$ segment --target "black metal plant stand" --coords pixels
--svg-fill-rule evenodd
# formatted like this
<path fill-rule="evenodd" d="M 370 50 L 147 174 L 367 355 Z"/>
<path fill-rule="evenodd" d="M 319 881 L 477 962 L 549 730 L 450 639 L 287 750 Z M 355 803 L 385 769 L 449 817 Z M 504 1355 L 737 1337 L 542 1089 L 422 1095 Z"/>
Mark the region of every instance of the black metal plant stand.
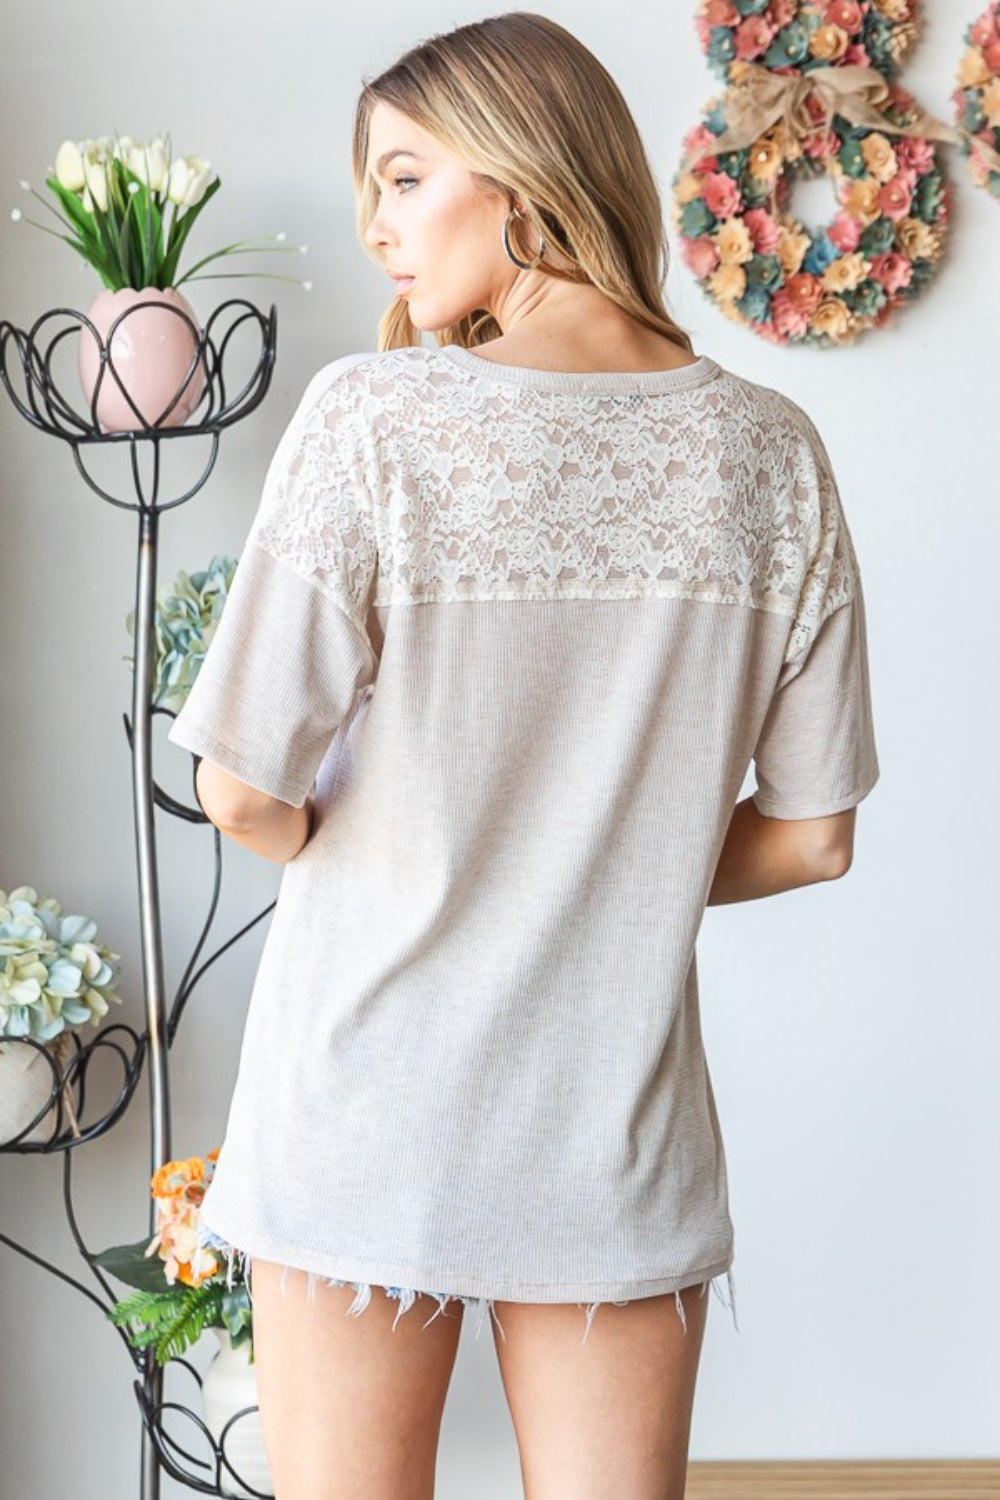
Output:
<path fill-rule="evenodd" d="M 86 1044 L 72 1032 L 59 1061 L 39 1043 L 22 1041 L 43 1053 L 52 1071 L 51 1093 L 33 1120 L 14 1139 L 0 1145 L 0 1152 L 63 1154 L 63 1201 L 71 1235 L 97 1284 L 97 1292 L 3 1233 L 0 1242 L 69 1284 L 106 1312 L 117 1299 L 106 1279 L 92 1263 L 77 1222 L 72 1187 L 72 1150 L 109 1130 L 128 1108 L 145 1063 L 149 1072 L 151 1174 L 172 1155 L 168 1054 L 188 999 L 209 966 L 273 909 L 273 902 L 206 958 L 201 958 L 217 909 L 221 884 L 221 835 L 214 829 L 215 879 L 208 915 L 176 992 L 168 1006 L 164 978 L 154 808 L 194 823 L 208 823 L 193 792 L 192 805 L 183 804 L 156 785 L 152 762 L 153 715 L 170 711 L 152 706 L 155 669 L 154 616 L 159 515 L 190 500 L 204 486 L 216 462 L 221 432 L 255 411 L 269 389 L 276 348 L 276 310 L 265 316 L 248 301 L 233 298 L 215 309 L 202 331 L 173 303 L 160 305 L 188 323 L 195 343 L 190 365 L 173 402 L 150 423 L 132 399 L 112 360 L 116 332 L 125 320 L 145 311 L 139 303 L 117 317 L 104 340 L 85 314 L 67 308 L 48 311 L 26 332 L 0 321 L 0 380 L 19 413 L 40 431 L 68 443 L 82 478 L 101 499 L 138 515 L 132 720 L 124 719 L 131 752 L 145 1026 L 141 1033 L 124 1024 L 104 1027 Z M 182 1404 L 164 1400 L 163 1373 L 149 1351 L 134 1350 L 119 1330 L 140 1378 L 134 1383 L 143 1421 L 141 1500 L 159 1500 L 161 1469 L 202 1494 L 256 1494 L 239 1476 L 200 1418 Z M 207 438 L 208 452 L 198 477 L 178 496 L 163 498 L 161 444 Z M 78 337 L 94 337 L 100 352 L 99 374 L 88 409 L 68 394 L 78 389 L 74 367 L 68 379 L 57 372 L 78 350 Z M 127 499 L 92 475 L 87 462 L 92 452 L 117 450 L 128 456 Z M 115 1096 L 89 1120 L 87 1079 L 97 1060 L 121 1070 Z M 133 431 L 103 431 L 98 415 L 102 390 L 113 384 L 136 417 Z M 204 387 L 185 425 L 170 426 L 170 415 L 192 383 L 204 379 Z M 230 390 L 226 376 L 240 363 L 250 372 Z M 186 1360 L 172 1362 L 199 1379 Z M 192 1437 L 176 1436 L 178 1421 Z M 141 459 L 143 451 L 149 461 L 145 479 Z"/>

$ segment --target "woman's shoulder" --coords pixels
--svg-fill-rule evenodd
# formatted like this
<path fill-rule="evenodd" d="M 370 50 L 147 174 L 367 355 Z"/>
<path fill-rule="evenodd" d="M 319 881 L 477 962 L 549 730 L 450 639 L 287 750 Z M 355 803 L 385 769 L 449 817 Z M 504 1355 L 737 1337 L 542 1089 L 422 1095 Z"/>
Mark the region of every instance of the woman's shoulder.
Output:
<path fill-rule="evenodd" d="M 761 424 L 776 425 L 805 436 L 814 427 L 811 419 L 803 407 L 784 391 L 747 376 L 730 367 L 720 365 L 720 386 L 724 392 L 726 409 L 740 415 L 756 417 Z"/>
<path fill-rule="evenodd" d="M 387 396 L 392 392 L 394 381 L 408 372 L 421 375 L 429 351 L 423 346 L 416 345 L 381 351 L 356 351 L 339 356 L 326 364 L 310 379 L 304 394 L 303 403 L 316 404 L 329 392 L 364 391 L 370 395 L 382 390 Z"/>

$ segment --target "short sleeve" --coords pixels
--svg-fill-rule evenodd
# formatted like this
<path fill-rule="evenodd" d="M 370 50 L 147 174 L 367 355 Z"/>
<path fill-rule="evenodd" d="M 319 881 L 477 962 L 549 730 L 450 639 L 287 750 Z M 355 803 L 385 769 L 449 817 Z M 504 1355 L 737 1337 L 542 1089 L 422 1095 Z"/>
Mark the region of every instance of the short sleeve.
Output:
<path fill-rule="evenodd" d="M 813 425 L 806 419 L 817 503 L 812 508 L 814 519 L 805 574 L 780 674 L 754 752 L 757 786 L 752 800 L 764 816 L 786 819 L 810 819 L 832 815 L 857 805 L 873 788 L 880 775 L 874 732 L 868 657 L 866 612 L 860 571 L 829 458 Z"/>
<path fill-rule="evenodd" d="M 355 706 L 356 695 L 376 678 L 379 662 L 365 627 L 376 580 L 375 472 L 370 425 L 347 371 L 360 356 L 350 356 L 327 367 L 311 382 L 270 463 L 258 509 L 244 545 L 222 614 L 188 697 L 169 731 L 168 740 L 218 765 L 251 786 L 295 807 L 304 803 L 333 736 Z"/>

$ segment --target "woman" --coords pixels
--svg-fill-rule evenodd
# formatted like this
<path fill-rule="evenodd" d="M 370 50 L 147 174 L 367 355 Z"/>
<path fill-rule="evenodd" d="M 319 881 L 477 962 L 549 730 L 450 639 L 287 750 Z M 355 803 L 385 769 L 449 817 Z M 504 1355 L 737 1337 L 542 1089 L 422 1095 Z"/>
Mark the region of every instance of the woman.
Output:
<path fill-rule="evenodd" d="M 488 1308 L 530 1500 L 681 1500 L 708 1285 L 732 1269 L 724 1151 L 699 1029 L 695 940 L 706 904 L 754 899 L 844 874 L 851 862 L 856 806 L 877 781 L 860 576 L 828 459 L 815 427 L 797 404 L 698 355 L 661 302 L 665 250 L 660 202 L 637 129 L 611 77 L 576 39 L 548 18 L 519 11 L 429 39 L 362 90 L 353 145 L 360 233 L 397 288 L 374 352 L 335 359 L 312 382 L 273 460 L 222 621 L 171 739 L 199 754 L 198 793 L 212 821 L 239 843 L 287 867 L 253 993 L 228 1129 L 203 1218 L 220 1243 L 251 1260 L 261 1412 L 279 1500 L 423 1500 L 432 1495 L 438 1434 L 465 1305 Z M 733 807 L 752 757 L 758 790 Z"/>

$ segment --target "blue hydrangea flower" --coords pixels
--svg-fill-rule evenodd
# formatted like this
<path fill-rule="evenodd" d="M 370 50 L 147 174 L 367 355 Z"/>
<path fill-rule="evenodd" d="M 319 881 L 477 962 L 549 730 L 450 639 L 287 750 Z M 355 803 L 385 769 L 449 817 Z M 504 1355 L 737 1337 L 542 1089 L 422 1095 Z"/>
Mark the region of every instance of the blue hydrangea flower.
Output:
<path fill-rule="evenodd" d="M 36 889 L 22 885 L 8 894 L 0 889 L 0 1037 L 27 1037 L 42 1042 L 51 1040 L 69 1026 L 91 1023 L 96 1026 L 119 996 L 114 993 L 118 980 L 120 955 L 94 942 L 98 930 L 90 918 L 77 915 L 62 916 L 62 906 L 51 897 L 40 902 Z"/>
<path fill-rule="evenodd" d="M 180 572 L 172 586 L 158 595 L 154 616 L 156 655 L 153 703 L 177 712 L 186 700 L 220 619 L 237 565 L 236 560 L 226 555 L 214 555 L 207 569 L 190 574 Z M 126 619 L 129 633 L 134 635 L 134 609 Z M 134 665 L 134 657 L 125 657 L 126 661 Z"/>

